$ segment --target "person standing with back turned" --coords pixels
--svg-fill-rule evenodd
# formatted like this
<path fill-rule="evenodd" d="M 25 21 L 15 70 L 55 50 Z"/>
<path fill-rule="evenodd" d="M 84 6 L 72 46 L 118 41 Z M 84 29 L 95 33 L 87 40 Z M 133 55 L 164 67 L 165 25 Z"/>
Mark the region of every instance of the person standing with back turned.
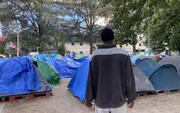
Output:
<path fill-rule="evenodd" d="M 92 55 L 90 59 L 90 63 L 88 76 L 86 88 L 85 100 L 87 105 L 90 106 L 92 101 L 95 100 L 95 113 L 126 113 L 127 111 L 127 107 L 132 108 L 134 105 L 134 101 L 136 97 L 135 82 L 130 59 L 127 52 L 126 51 L 116 47 L 113 43 L 114 38 L 114 34 L 112 30 L 109 28 L 104 28 L 102 32 L 101 33 L 101 38 L 103 42 L 103 44 L 96 50 L 92 53 Z"/>

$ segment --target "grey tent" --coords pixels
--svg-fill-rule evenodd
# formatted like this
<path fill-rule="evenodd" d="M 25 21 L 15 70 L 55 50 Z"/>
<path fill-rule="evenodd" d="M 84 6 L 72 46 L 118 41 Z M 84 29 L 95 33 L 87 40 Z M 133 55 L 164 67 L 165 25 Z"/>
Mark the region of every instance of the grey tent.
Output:
<path fill-rule="evenodd" d="M 171 64 L 175 66 L 177 70 L 177 73 L 180 77 L 180 56 L 171 56 L 167 57 L 161 60 L 159 63 L 164 65 L 165 64 Z"/>
<path fill-rule="evenodd" d="M 151 83 L 144 73 L 141 71 L 139 67 L 134 64 L 131 66 L 133 67 L 133 71 L 135 79 L 136 91 L 138 93 L 143 92 L 147 92 L 154 93 L 155 91 L 155 90 Z"/>
<path fill-rule="evenodd" d="M 18 95 L 29 94 L 42 93 L 47 92 L 51 92 L 52 90 L 51 86 L 50 85 L 45 79 L 44 77 L 36 66 L 34 64 L 34 67 L 36 71 L 37 75 L 41 85 L 41 89 L 34 91 L 32 91 L 24 93 L 17 93 L 11 94 L 13 93 L 9 94 L 0 94 L 0 98 L 2 98 L 12 96 Z"/>

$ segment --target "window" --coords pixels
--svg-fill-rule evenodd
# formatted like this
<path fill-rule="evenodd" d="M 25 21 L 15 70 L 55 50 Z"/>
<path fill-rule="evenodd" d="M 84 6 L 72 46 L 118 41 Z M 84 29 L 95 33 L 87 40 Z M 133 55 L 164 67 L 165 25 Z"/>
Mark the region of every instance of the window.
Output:
<path fill-rule="evenodd" d="M 138 45 L 141 46 L 141 44 Z"/>
<path fill-rule="evenodd" d="M 80 50 L 80 54 L 83 54 L 82 50 L 81 52 Z"/>
<path fill-rule="evenodd" d="M 80 43 L 80 46 L 83 46 L 83 43 Z"/>
<path fill-rule="evenodd" d="M 74 46 L 74 43 L 71 43 L 72 46 Z"/>

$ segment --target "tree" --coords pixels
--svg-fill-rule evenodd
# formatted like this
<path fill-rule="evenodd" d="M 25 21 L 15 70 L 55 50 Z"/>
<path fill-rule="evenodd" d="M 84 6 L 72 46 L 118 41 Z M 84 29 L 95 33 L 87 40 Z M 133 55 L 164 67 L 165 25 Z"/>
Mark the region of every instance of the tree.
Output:
<path fill-rule="evenodd" d="M 147 20 L 147 14 L 144 14 L 147 8 L 146 4 L 147 4 L 145 0 L 107 0 L 99 0 L 105 5 L 110 4 L 112 8 L 112 17 L 110 23 L 110 24 L 114 30 L 115 34 L 115 43 L 120 44 L 120 46 L 124 45 L 125 44 L 129 44 L 133 46 L 133 51 L 134 53 L 136 49 L 135 46 L 138 42 L 137 35 L 143 33 L 143 22 L 144 24 Z"/>
<path fill-rule="evenodd" d="M 83 0 L 79 1 L 75 0 L 73 0 L 69 2 L 71 3 L 66 2 L 67 5 L 68 3 L 69 8 L 74 14 L 73 23 L 75 23 L 73 27 L 71 27 L 75 29 L 76 33 L 81 39 L 82 40 L 88 42 L 90 45 L 90 54 L 92 53 L 93 49 L 93 43 L 97 41 L 100 36 L 100 29 L 102 29 L 102 27 L 101 25 L 97 25 L 97 22 L 102 18 L 107 16 L 108 15 L 108 11 L 109 7 L 102 7 L 98 0 Z"/>
<path fill-rule="evenodd" d="M 180 13 L 179 15 L 180 7 L 180 1 L 178 0 L 132 0 L 134 1 L 128 0 L 101 0 L 99 1 L 106 5 L 109 4 L 112 6 L 112 20 L 110 21 L 112 26 L 115 31 L 115 36 L 116 42 L 120 42 L 120 45 L 127 44 L 134 45 L 133 50 L 134 51 L 135 50 L 135 46 L 137 42 L 137 36 L 138 34 L 142 34 L 146 35 L 147 33 L 148 24 L 147 23 L 148 19 L 150 19 L 150 31 L 151 37 L 150 35 L 151 46 L 153 50 L 158 50 L 163 51 L 167 47 L 171 50 L 178 50 L 180 49 L 179 45 L 180 45 L 179 39 L 180 33 L 179 34 L 180 18 Z"/>
<path fill-rule="evenodd" d="M 154 3 L 156 7 L 155 6 L 156 11 L 152 16 L 152 23 L 151 21 L 152 27 L 152 31 L 151 42 L 153 46 L 153 49 L 157 49 L 163 51 L 167 46 L 170 50 L 174 51 L 179 50 L 180 53 L 180 27 L 179 29 L 180 23 L 180 13 L 179 15 L 180 9 L 180 1 L 176 0 L 161 0 L 160 2 L 156 1 Z"/>
<path fill-rule="evenodd" d="M 56 3 L 49 0 L 9 0 L 8 3 L 4 3 L 3 10 L 7 10 L 7 12 L 11 12 L 12 15 L 10 15 L 6 13 L 4 13 L 4 18 L 2 19 L 1 17 L 1 21 L 7 17 L 7 18 L 11 18 L 11 20 L 18 20 L 21 24 L 21 26 L 25 26 L 26 28 L 26 30 L 21 34 L 24 39 L 24 42 L 27 43 L 28 41 L 32 43 L 30 44 L 37 46 L 39 50 L 39 52 L 42 52 L 43 50 L 43 46 L 48 45 L 45 47 L 48 47 L 49 43 L 50 43 L 54 40 L 56 40 L 62 36 L 61 33 L 63 34 L 63 24 L 68 24 L 68 22 L 67 21 L 63 19 L 63 16 L 67 14 L 64 10 L 63 7 Z M 26 35 L 29 34 L 31 35 Z"/>
<path fill-rule="evenodd" d="M 66 51 L 65 43 L 64 42 L 60 42 L 62 43 L 59 43 L 57 49 L 57 53 L 60 54 L 64 56 Z"/>

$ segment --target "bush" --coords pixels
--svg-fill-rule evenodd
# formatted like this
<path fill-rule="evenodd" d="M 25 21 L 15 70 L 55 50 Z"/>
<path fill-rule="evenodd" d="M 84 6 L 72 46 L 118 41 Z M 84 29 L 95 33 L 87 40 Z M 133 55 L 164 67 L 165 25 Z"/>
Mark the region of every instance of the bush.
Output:
<path fill-rule="evenodd" d="M 3 54 L 5 52 L 4 48 L 0 47 L 0 54 Z"/>
<path fill-rule="evenodd" d="M 60 42 L 58 45 L 57 49 L 57 53 L 63 55 L 64 57 L 66 50 L 65 43 L 64 42 Z"/>

